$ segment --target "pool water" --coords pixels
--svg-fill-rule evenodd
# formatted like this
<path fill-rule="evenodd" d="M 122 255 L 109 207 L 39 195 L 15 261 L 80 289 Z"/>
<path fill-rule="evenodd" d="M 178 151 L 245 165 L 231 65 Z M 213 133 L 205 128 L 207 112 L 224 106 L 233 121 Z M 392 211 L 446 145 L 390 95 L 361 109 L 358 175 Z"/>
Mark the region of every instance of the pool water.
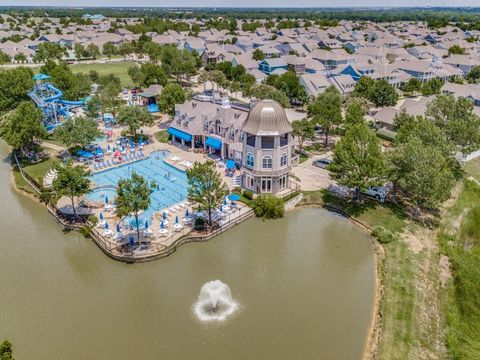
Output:
<path fill-rule="evenodd" d="M 143 226 L 146 220 L 151 222 L 153 213 L 162 210 L 186 199 L 188 189 L 186 173 L 180 170 L 175 168 L 164 161 L 164 158 L 168 155 L 168 151 L 159 151 L 151 154 L 148 158 L 103 171 L 94 173 L 91 178 L 96 188 L 86 197 L 94 201 L 104 201 L 106 195 L 109 199 L 115 197 L 116 193 L 114 189 L 120 179 L 129 178 L 133 171 L 150 181 L 155 181 L 157 186 L 151 196 L 151 203 L 149 208 L 142 213 L 139 220 L 140 226 Z M 127 221 L 134 226 L 135 223 L 134 218 Z"/>

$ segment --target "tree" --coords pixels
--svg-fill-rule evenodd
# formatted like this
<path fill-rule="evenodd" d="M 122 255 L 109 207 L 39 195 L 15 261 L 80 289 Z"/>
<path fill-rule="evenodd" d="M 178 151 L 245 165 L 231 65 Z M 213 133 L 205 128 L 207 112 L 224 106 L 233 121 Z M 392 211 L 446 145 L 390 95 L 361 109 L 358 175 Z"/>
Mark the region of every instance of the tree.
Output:
<path fill-rule="evenodd" d="M 421 89 L 422 95 L 427 96 L 433 95 L 435 94 L 439 94 L 441 89 L 443 85 L 442 81 L 436 78 L 434 78 L 424 83 Z"/>
<path fill-rule="evenodd" d="M 50 75 L 52 83 L 62 91 L 66 99 L 77 100 L 89 95 L 91 91 L 91 82 L 88 76 L 82 73 L 74 74 L 65 62 L 58 64 L 50 60 L 40 69 L 41 72 Z"/>
<path fill-rule="evenodd" d="M 49 60 L 61 60 L 66 53 L 65 48 L 58 44 L 46 42 L 43 42 L 39 45 L 38 49 L 33 58 L 34 61 L 39 62 L 45 62 Z"/>
<path fill-rule="evenodd" d="M 142 126 L 151 126 L 154 120 L 151 114 L 145 107 L 135 106 L 128 106 L 120 109 L 117 120 L 120 125 L 128 127 L 130 133 L 135 137 L 138 129 Z"/>
<path fill-rule="evenodd" d="M 126 60 L 126 56 L 134 53 L 135 49 L 132 43 L 130 42 L 124 42 L 119 46 L 118 51 L 118 53 L 124 57 L 124 61 Z"/>
<path fill-rule="evenodd" d="M 198 210 L 203 211 L 207 211 L 208 215 L 208 223 L 212 225 L 212 211 L 220 206 L 228 192 L 228 188 L 217 171 L 214 161 L 208 161 L 204 163 L 195 162 L 191 168 L 187 170 L 188 192 L 188 198 L 197 204 Z"/>
<path fill-rule="evenodd" d="M 130 178 L 119 180 L 117 185 L 116 212 L 118 217 L 121 218 L 134 214 L 138 240 L 140 245 L 141 241 L 139 227 L 139 214 L 150 206 L 151 200 L 150 196 L 153 192 L 156 185 L 154 182 L 149 182 L 143 177 L 132 171 L 132 174 Z"/>
<path fill-rule="evenodd" d="M 0 124 L 0 137 L 15 149 L 22 149 L 24 152 L 33 149 L 34 139 L 44 139 L 47 135 L 45 128 L 42 123 L 42 114 L 41 110 L 37 109 L 32 102 L 21 102 L 18 106 L 16 110 L 8 115 Z"/>
<path fill-rule="evenodd" d="M 78 145 L 84 147 L 92 142 L 99 137 L 101 133 L 98 128 L 98 124 L 95 119 L 84 117 L 78 117 L 74 119 L 69 119 L 55 129 L 54 134 L 55 139 L 70 147 L 74 145 Z"/>
<path fill-rule="evenodd" d="M 302 152 L 303 144 L 305 140 L 315 140 L 315 125 L 313 121 L 306 118 L 302 118 L 304 119 L 294 121 L 292 122 L 293 134 L 298 140 L 299 149 L 300 153 Z"/>
<path fill-rule="evenodd" d="M 31 69 L 24 67 L 19 67 L 14 69 L 4 70 L 0 70 L 0 111 L 5 111 L 13 109 L 21 102 L 25 100 L 29 100 L 28 92 L 32 90 L 34 86 L 33 73 Z"/>
<path fill-rule="evenodd" d="M 135 86 L 141 86 L 143 82 L 144 77 L 140 67 L 135 64 L 135 65 L 130 66 L 127 71 L 127 72 L 130 77 L 132 81 Z"/>
<path fill-rule="evenodd" d="M 467 75 L 466 77 L 469 82 L 471 83 L 475 83 L 479 81 L 480 79 L 480 66 L 474 66 Z"/>
<path fill-rule="evenodd" d="M 381 79 L 381 80 L 376 81 L 371 90 L 370 95 L 370 100 L 378 107 L 390 106 L 394 106 L 397 102 L 399 96 L 395 88 L 391 85 L 385 80 Z"/>
<path fill-rule="evenodd" d="M 273 87 L 268 85 L 262 84 L 258 84 L 260 85 L 255 85 L 251 87 L 250 91 L 252 96 L 256 98 L 261 100 L 265 99 L 269 99 L 274 100 L 280 103 L 283 107 L 288 108 L 290 107 L 290 102 L 288 98 L 284 92 L 280 91 Z"/>
<path fill-rule="evenodd" d="M 75 56 L 77 60 L 81 58 L 85 57 L 86 53 L 86 49 L 85 48 L 82 44 L 78 43 L 77 42 L 74 46 L 74 50 Z"/>
<path fill-rule="evenodd" d="M 168 83 L 168 79 L 167 75 L 162 67 L 158 65 L 151 63 L 141 64 L 140 72 L 143 74 L 141 85 L 147 87 L 151 85 L 158 84 L 164 86 Z"/>
<path fill-rule="evenodd" d="M 11 57 L 7 54 L 1 50 L 0 51 L 0 64 L 5 64 L 11 62 Z"/>
<path fill-rule="evenodd" d="M 420 207 L 424 207 L 433 208 L 448 198 L 455 181 L 455 179 L 447 161 L 437 147 L 426 144 L 417 137 L 412 137 L 405 143 L 396 148 L 393 153 L 389 155 L 389 168 L 392 169 L 390 174 L 394 174 L 394 179 L 403 189 L 415 206 L 415 216 L 418 215 Z"/>
<path fill-rule="evenodd" d="M 87 117 L 94 119 L 97 119 L 99 115 L 99 111 L 101 108 L 101 101 L 98 95 L 94 95 L 96 96 L 92 96 L 86 101 L 85 108 Z"/>
<path fill-rule="evenodd" d="M 17 62 L 22 63 L 26 62 L 27 60 L 27 56 L 22 53 L 18 53 L 16 54 L 15 54 L 14 58 Z M 1 57 L 1 54 L 0 56 Z M 0 60 L 1 62 L 1 59 Z"/>
<path fill-rule="evenodd" d="M 103 46 L 102 51 L 103 55 L 107 56 L 110 60 L 111 58 L 111 57 L 117 54 L 117 49 L 115 45 L 111 42 L 106 42 Z"/>
<path fill-rule="evenodd" d="M 284 203 L 282 199 L 274 196 L 270 194 L 261 194 L 253 200 L 251 206 L 254 211 L 256 216 L 265 219 L 272 219 L 279 218 L 283 217 L 284 213 Z"/>
<path fill-rule="evenodd" d="M 90 191 L 90 172 L 86 170 L 82 165 L 78 165 L 74 166 L 72 161 L 70 160 L 63 164 L 58 163 L 54 166 L 57 171 L 57 175 L 52 184 L 52 187 L 55 193 L 60 196 L 65 196 L 71 199 L 74 218 L 77 215 L 74 200 L 75 197 L 79 197 L 84 195 Z"/>
<path fill-rule="evenodd" d="M 4 340 L 2 344 L 0 346 L 0 360 L 14 360 L 13 355 L 13 349 L 12 345 L 8 340 Z"/>
<path fill-rule="evenodd" d="M 407 83 L 403 86 L 402 90 L 405 92 L 410 94 L 421 90 L 422 86 L 422 84 L 420 80 L 416 78 L 412 78 L 407 81 Z"/>
<path fill-rule="evenodd" d="M 363 106 L 357 101 L 352 101 L 349 105 L 346 110 L 345 117 L 345 125 L 348 127 L 361 123 L 365 123 L 365 112 Z"/>
<path fill-rule="evenodd" d="M 445 131 L 448 140 L 454 144 L 457 150 L 464 154 L 468 154 L 480 148 L 480 117 L 473 112 L 473 104 L 469 99 L 460 97 L 456 99 L 450 94 L 446 95 L 438 95 L 427 107 L 426 116 L 433 120 L 436 125 Z"/>
<path fill-rule="evenodd" d="M 185 92 L 180 85 L 176 84 L 168 84 L 163 90 L 158 99 L 159 106 L 162 111 L 168 114 L 173 115 L 175 110 L 175 105 L 178 104 L 184 103 L 186 99 L 186 95 Z"/>
<path fill-rule="evenodd" d="M 345 134 L 336 145 L 333 152 L 333 162 L 328 166 L 333 178 L 340 184 L 355 189 L 355 198 L 358 199 L 360 190 L 364 190 L 372 186 L 381 185 L 384 178 L 385 168 L 379 140 L 370 128 L 364 123 L 360 123 L 348 128 Z"/>
<path fill-rule="evenodd" d="M 261 61 L 265 59 L 265 54 L 258 48 L 254 50 L 252 54 L 252 58 L 257 61 Z"/>
<path fill-rule="evenodd" d="M 465 49 L 456 44 L 452 46 L 448 49 L 448 54 L 452 55 L 453 54 L 457 54 L 461 55 L 465 54 Z"/>
<path fill-rule="evenodd" d="M 375 80 L 367 76 L 362 76 L 357 82 L 355 85 L 354 91 L 353 92 L 353 96 L 360 97 L 367 99 L 370 99 L 371 92 L 373 87 L 375 83 Z"/>
<path fill-rule="evenodd" d="M 313 118 L 314 123 L 321 125 L 322 128 L 325 135 L 325 146 L 329 146 L 329 136 L 333 130 L 341 124 L 343 120 L 341 111 L 342 101 L 342 96 L 332 85 L 323 93 L 317 96 L 315 100 L 308 105 L 308 115 Z"/>
<path fill-rule="evenodd" d="M 92 43 L 88 44 L 90 45 L 87 45 L 86 49 L 85 49 L 87 56 L 91 57 L 94 59 L 96 59 L 99 55 L 100 57 L 100 50 L 98 46 Z"/>

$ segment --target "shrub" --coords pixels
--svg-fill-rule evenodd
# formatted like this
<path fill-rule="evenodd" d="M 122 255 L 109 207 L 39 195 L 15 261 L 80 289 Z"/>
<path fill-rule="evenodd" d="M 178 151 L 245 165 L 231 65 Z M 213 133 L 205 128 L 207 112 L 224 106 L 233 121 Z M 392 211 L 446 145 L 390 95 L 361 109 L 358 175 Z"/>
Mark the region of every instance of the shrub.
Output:
<path fill-rule="evenodd" d="M 204 230 L 205 226 L 205 219 L 203 217 L 199 217 L 195 219 L 195 222 L 194 226 L 195 230 Z"/>
<path fill-rule="evenodd" d="M 244 197 L 248 200 L 253 200 L 253 192 L 248 190 L 243 190 L 243 195 L 242 193 L 243 197 Z"/>
<path fill-rule="evenodd" d="M 385 244 L 389 243 L 395 240 L 396 240 L 397 236 L 391 231 L 387 229 L 382 226 L 376 226 L 372 228 L 371 235 L 377 239 L 380 243 Z"/>
<path fill-rule="evenodd" d="M 97 224 L 99 220 L 95 215 L 89 215 L 88 217 L 88 221 L 92 223 L 94 227 L 96 224 L 97 226 Z"/>
<path fill-rule="evenodd" d="M 271 195 L 259 195 L 252 203 L 252 207 L 254 211 L 256 216 L 265 219 L 273 219 L 283 217 L 284 213 L 284 203 L 282 199 L 275 197 Z"/>

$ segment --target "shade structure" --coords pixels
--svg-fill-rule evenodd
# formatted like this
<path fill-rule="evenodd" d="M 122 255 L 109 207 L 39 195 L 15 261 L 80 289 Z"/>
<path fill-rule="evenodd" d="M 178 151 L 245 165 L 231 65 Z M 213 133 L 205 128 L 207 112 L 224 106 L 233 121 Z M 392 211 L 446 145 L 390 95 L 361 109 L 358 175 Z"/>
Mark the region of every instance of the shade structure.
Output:
<path fill-rule="evenodd" d="M 165 227 L 164 223 L 165 222 L 161 221 L 160 226 L 161 229 L 164 229 Z"/>
<path fill-rule="evenodd" d="M 84 152 L 82 156 L 86 158 L 92 158 L 94 155 L 90 152 Z"/>
<path fill-rule="evenodd" d="M 116 229 L 116 231 L 119 232 L 121 231 L 120 226 L 117 222 Z"/>
<path fill-rule="evenodd" d="M 223 205 L 227 205 L 227 199 L 225 196 L 224 200 Z"/>
<path fill-rule="evenodd" d="M 238 194 L 231 194 L 227 197 L 232 201 L 236 201 L 240 200 L 240 195 Z"/>
<path fill-rule="evenodd" d="M 165 220 L 167 217 L 166 212 L 163 212 L 162 218 Z"/>
<path fill-rule="evenodd" d="M 175 219 L 175 223 L 178 224 L 179 222 L 178 214 Z"/>
<path fill-rule="evenodd" d="M 104 218 L 103 214 L 104 213 L 100 212 L 99 217 L 100 220 L 103 220 Z"/>
<path fill-rule="evenodd" d="M 192 135 L 189 134 L 180 130 L 170 127 L 168 130 L 169 133 L 174 136 L 178 138 L 182 139 L 186 141 L 192 141 Z"/>
<path fill-rule="evenodd" d="M 104 224 L 105 229 L 109 229 L 109 226 L 107 222 L 105 222 L 105 226 Z"/>
<path fill-rule="evenodd" d="M 135 243 L 135 241 L 133 236 L 132 234 L 129 238 L 130 245 L 133 246 Z"/>
<path fill-rule="evenodd" d="M 116 152 L 115 150 L 114 157 L 120 157 L 121 156 L 121 152 L 117 150 Z"/>
<path fill-rule="evenodd" d="M 188 217 L 189 217 L 190 213 L 189 215 L 189 211 L 190 210 L 186 209 L 185 216 Z"/>
<path fill-rule="evenodd" d="M 148 228 L 149 225 L 147 220 L 146 220 L 144 225 L 145 229 L 149 229 Z"/>
<path fill-rule="evenodd" d="M 229 159 L 229 160 L 226 161 L 226 168 L 230 170 L 236 168 L 236 165 L 234 160 Z"/>
<path fill-rule="evenodd" d="M 109 202 L 109 200 L 107 196 L 105 196 L 105 203 L 108 204 Z"/>
<path fill-rule="evenodd" d="M 50 79 L 50 76 L 47 75 L 42 73 L 40 73 L 33 76 L 34 81 L 35 80 L 43 80 Z"/>
<path fill-rule="evenodd" d="M 222 148 L 222 141 L 216 138 L 211 137 L 207 137 L 207 139 L 205 143 L 206 145 L 218 150 Z"/>
<path fill-rule="evenodd" d="M 104 152 L 103 151 L 101 148 L 99 148 L 95 150 L 95 155 L 103 155 Z"/>

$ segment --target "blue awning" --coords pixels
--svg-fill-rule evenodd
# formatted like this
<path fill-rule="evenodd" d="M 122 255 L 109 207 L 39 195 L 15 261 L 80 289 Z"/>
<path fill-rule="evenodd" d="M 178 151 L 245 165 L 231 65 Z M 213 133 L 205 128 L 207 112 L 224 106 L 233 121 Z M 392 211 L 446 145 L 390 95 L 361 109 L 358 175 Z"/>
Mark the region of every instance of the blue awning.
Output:
<path fill-rule="evenodd" d="M 226 168 L 232 170 L 230 169 L 234 169 L 236 168 L 235 161 L 230 159 L 229 158 L 226 162 Z"/>
<path fill-rule="evenodd" d="M 218 139 L 211 137 L 207 137 L 206 144 L 206 145 L 211 147 L 215 149 L 221 149 L 222 147 L 222 141 Z"/>
<path fill-rule="evenodd" d="M 178 138 L 182 139 L 186 141 L 192 141 L 192 135 L 189 134 L 180 130 L 170 127 L 168 130 L 169 133 L 174 136 Z"/>

